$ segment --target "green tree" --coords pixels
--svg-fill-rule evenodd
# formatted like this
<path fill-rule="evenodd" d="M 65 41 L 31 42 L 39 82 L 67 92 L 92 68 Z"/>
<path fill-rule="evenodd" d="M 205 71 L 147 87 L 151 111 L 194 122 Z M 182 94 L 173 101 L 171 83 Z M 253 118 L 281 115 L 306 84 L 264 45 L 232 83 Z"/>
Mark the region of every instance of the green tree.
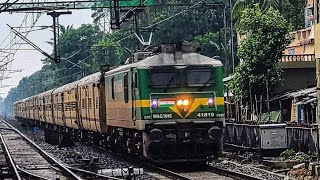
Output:
<path fill-rule="evenodd" d="M 236 0 L 234 4 L 232 12 L 232 16 L 236 25 L 237 26 L 244 9 L 248 8 L 252 8 L 256 3 L 264 13 L 265 12 L 270 8 L 272 8 L 280 11 L 281 14 L 292 24 L 295 29 L 299 29 L 304 27 L 304 16 L 305 0 Z"/>
<path fill-rule="evenodd" d="M 60 36 L 61 58 L 61 64 L 56 64 L 48 59 L 44 59 L 44 65 L 41 70 L 34 73 L 28 77 L 23 77 L 19 82 L 18 86 L 10 90 L 7 97 L 4 101 L 5 107 L 7 107 L 6 112 L 10 113 L 12 110 L 12 105 L 14 102 L 51 89 L 56 88 L 67 83 L 77 80 L 83 77 L 85 69 L 87 74 L 99 71 L 99 65 L 91 64 L 93 53 L 91 47 L 103 39 L 104 33 L 95 25 L 87 24 L 75 29 L 71 26 L 63 27 L 65 26 L 60 26 L 61 31 Z"/>
<path fill-rule="evenodd" d="M 306 0 L 287 0 L 283 2 L 282 14 L 287 20 L 289 22 L 292 24 L 294 30 L 301 29 L 305 27 L 305 8 Z"/>
<path fill-rule="evenodd" d="M 64 34 L 69 32 L 72 28 L 73 30 L 73 25 L 69 25 L 65 26 L 63 25 L 59 25 L 59 31 L 60 29 L 59 34 L 59 36 L 65 35 Z M 54 39 L 52 38 L 50 38 L 50 41 L 46 41 L 46 43 L 52 46 L 54 45 L 54 41 L 53 43 Z"/>
<path fill-rule="evenodd" d="M 279 67 L 278 60 L 281 59 L 282 52 L 290 40 L 287 35 L 291 28 L 290 24 L 285 19 L 278 11 L 271 8 L 264 12 L 257 5 L 252 8 L 245 9 L 241 17 L 238 31 L 241 35 L 245 35 L 246 37 L 240 44 L 238 50 L 238 56 L 242 61 L 233 75 L 233 79 L 230 84 L 236 95 L 240 97 L 247 102 L 261 96 L 265 99 L 267 91 L 266 88 L 267 84 L 270 92 L 272 92 L 281 82 L 281 68 Z"/>
<path fill-rule="evenodd" d="M 88 67 L 92 73 L 98 71 L 101 65 L 102 65 L 109 64 L 107 65 L 115 66 L 119 65 L 122 62 L 126 60 L 129 56 L 129 54 L 124 52 L 124 48 L 115 42 L 114 38 L 113 38 L 109 36 L 105 36 L 104 39 L 98 42 L 92 46 L 91 50 L 94 56 L 93 60 L 90 63 L 90 68 Z"/>
<path fill-rule="evenodd" d="M 90 62 L 93 57 L 93 55 L 91 51 L 91 47 L 98 42 L 103 38 L 104 34 L 97 25 L 87 24 L 80 27 L 76 29 L 71 28 L 70 30 L 60 36 L 60 45 L 61 63 L 57 64 L 50 62 L 50 66 L 53 71 L 57 74 L 54 76 L 61 86 L 62 85 L 74 81 L 89 73 L 90 69 L 87 69 L 87 64 L 90 64 Z"/>
<path fill-rule="evenodd" d="M 236 0 L 233 6 L 232 12 L 232 16 L 236 23 L 237 26 L 239 22 L 239 19 L 246 8 L 252 8 L 255 4 L 258 5 L 263 12 L 267 11 L 269 8 L 273 8 L 279 10 L 282 8 L 282 0 Z"/>

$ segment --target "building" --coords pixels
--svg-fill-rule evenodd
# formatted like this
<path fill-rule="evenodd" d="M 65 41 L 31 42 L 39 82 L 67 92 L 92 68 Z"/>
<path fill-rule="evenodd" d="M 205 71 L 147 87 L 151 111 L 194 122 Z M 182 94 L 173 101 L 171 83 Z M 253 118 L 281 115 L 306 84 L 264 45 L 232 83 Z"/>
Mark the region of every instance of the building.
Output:
<path fill-rule="evenodd" d="M 305 15 L 305 29 L 297 30 L 290 33 L 290 34 L 293 39 L 291 43 L 287 47 L 284 52 L 283 58 L 280 60 L 280 64 L 284 71 L 283 75 L 284 81 L 284 85 L 281 91 L 293 91 L 297 90 L 316 86 L 316 76 L 315 45 L 315 26 L 313 26 L 314 17 L 313 12 L 314 8 L 314 0 L 306 0 Z"/>

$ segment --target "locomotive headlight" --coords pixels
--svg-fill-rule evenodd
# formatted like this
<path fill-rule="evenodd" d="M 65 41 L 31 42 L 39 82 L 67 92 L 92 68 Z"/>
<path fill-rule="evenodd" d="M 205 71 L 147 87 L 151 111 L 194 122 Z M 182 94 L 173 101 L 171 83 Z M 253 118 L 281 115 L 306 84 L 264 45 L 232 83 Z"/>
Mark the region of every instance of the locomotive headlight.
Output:
<path fill-rule="evenodd" d="M 183 100 L 178 100 L 177 103 L 178 106 L 181 106 L 183 104 Z"/>
<path fill-rule="evenodd" d="M 185 99 L 187 100 L 183 100 L 183 105 L 185 106 L 189 105 L 189 100 Z"/>
<path fill-rule="evenodd" d="M 210 107 L 214 107 L 214 98 L 213 97 L 209 97 L 208 100 L 208 106 Z"/>
<path fill-rule="evenodd" d="M 179 106 L 188 106 L 190 103 L 191 102 L 187 99 L 179 99 L 176 101 L 176 105 Z"/>
<path fill-rule="evenodd" d="M 159 105 L 158 99 L 151 99 L 151 107 L 152 109 L 156 109 L 160 106 Z"/>

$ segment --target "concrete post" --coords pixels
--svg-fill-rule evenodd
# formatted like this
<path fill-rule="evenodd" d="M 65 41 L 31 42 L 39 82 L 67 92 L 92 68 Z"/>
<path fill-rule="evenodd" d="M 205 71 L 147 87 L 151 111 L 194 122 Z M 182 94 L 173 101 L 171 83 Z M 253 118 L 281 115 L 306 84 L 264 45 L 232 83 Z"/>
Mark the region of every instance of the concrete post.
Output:
<path fill-rule="evenodd" d="M 318 161 L 320 161 L 319 154 L 320 137 L 320 65 L 319 67 L 320 63 L 320 59 L 318 58 L 316 58 L 316 69 L 317 85 L 317 110 L 316 114 L 318 130 L 317 138 L 318 142 L 317 147 L 317 153 Z"/>
<path fill-rule="evenodd" d="M 320 32 L 317 30 L 320 30 L 318 23 L 318 0 L 314 0 L 314 13 L 313 11 L 314 17 L 313 26 L 316 26 L 312 29 L 314 29 L 314 33 L 315 53 L 316 69 L 317 85 L 317 110 L 316 115 L 318 130 L 317 141 L 318 139 L 317 150 L 318 163 L 320 159 L 319 157 L 319 153 L 320 137 L 320 53 L 319 46 L 320 44 L 318 36 Z"/>

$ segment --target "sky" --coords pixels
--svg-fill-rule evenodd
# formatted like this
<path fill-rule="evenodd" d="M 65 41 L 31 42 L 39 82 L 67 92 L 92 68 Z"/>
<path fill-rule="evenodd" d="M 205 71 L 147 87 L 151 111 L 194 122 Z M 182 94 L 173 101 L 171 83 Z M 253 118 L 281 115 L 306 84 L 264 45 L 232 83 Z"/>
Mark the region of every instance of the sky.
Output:
<path fill-rule="evenodd" d="M 41 69 L 42 65 L 41 59 L 45 58 L 40 52 L 33 50 L 20 50 L 15 54 L 11 69 L 22 69 L 21 72 L 14 73 L 9 75 L 10 79 L 3 80 L 0 89 L 0 97 L 6 97 L 10 89 L 11 88 L 16 87 L 21 79 L 26 76 L 29 76 L 33 73 Z M 71 15 L 64 15 L 59 18 L 59 23 L 65 26 L 72 25 L 76 28 L 84 24 L 92 22 L 91 14 L 91 10 L 73 10 Z M 10 32 L 10 28 L 6 24 L 15 27 L 20 25 L 24 18 L 26 14 L 24 13 L 15 13 L 11 14 L 7 13 L 0 13 L 0 44 Z M 48 41 L 53 37 L 53 32 L 49 29 L 45 29 L 47 30 L 35 31 L 30 33 L 27 38 L 39 47 L 46 52 L 50 54 L 52 51 L 52 46 L 51 46 L 45 42 Z M 49 26 L 53 24 L 52 17 L 45 14 L 43 14 L 39 19 L 36 24 L 36 26 Z M 0 46 L 0 52 L 9 43 L 10 37 Z M 32 24 L 32 14 L 29 14 L 26 25 L 29 26 Z M 34 49 L 29 45 L 24 44 L 19 49 Z M 4 0 L 0 0 L 1 3 L 6 1 Z M 10 85 L 9 87 L 5 87 L 6 85 Z M 4 57 L 0 57 L 1 59 Z"/>

